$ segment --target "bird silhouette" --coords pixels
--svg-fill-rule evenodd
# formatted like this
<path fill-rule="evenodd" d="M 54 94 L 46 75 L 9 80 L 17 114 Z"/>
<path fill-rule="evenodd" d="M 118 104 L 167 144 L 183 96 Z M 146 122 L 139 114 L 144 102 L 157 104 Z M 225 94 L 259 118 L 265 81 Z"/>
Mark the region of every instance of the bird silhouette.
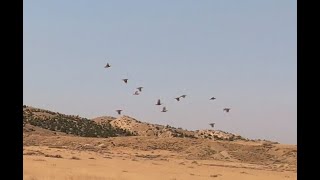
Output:
<path fill-rule="evenodd" d="M 132 95 L 139 95 L 139 91 L 134 91 L 136 92 Z"/>
<path fill-rule="evenodd" d="M 156 104 L 157 105 L 162 105 L 160 101 L 160 100 L 159 98 Z"/>
<path fill-rule="evenodd" d="M 122 110 L 116 110 L 119 115 L 120 115 Z"/>
<path fill-rule="evenodd" d="M 215 124 L 216 123 L 210 123 L 209 125 L 213 128 Z"/>
<path fill-rule="evenodd" d="M 226 111 L 228 113 L 230 110 L 230 108 L 224 108 L 223 111 Z"/>
<path fill-rule="evenodd" d="M 122 79 L 127 85 L 128 80 L 129 79 Z"/>
<path fill-rule="evenodd" d="M 180 101 L 180 97 L 178 97 L 174 98 L 178 101 Z"/>
<path fill-rule="evenodd" d="M 105 64 L 105 68 L 107 68 L 111 67 L 108 62 L 106 66 Z"/>
<path fill-rule="evenodd" d="M 213 97 L 211 98 L 209 99 L 212 100 L 216 99 L 217 98 Z"/>
<path fill-rule="evenodd" d="M 166 107 L 163 107 L 162 111 L 160 112 L 167 112 L 168 110 L 167 111 Z"/>
<path fill-rule="evenodd" d="M 137 89 L 141 92 L 143 87 L 138 87 Z"/>
<path fill-rule="evenodd" d="M 187 95 L 182 95 L 179 97 L 185 98 L 186 96 Z"/>

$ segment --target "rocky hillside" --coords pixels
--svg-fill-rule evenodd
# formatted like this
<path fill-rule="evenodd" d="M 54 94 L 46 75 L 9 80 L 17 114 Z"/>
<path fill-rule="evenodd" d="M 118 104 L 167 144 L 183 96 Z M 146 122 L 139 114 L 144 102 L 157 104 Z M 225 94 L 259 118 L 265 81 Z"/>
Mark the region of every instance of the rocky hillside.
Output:
<path fill-rule="evenodd" d="M 95 118 L 94 121 L 98 123 L 110 123 L 113 127 L 123 129 L 132 133 L 138 136 L 144 136 L 163 137 L 183 137 L 196 138 L 192 132 L 184 130 L 175 128 L 167 125 L 167 126 L 160 125 L 147 123 L 139 121 L 131 117 L 127 116 L 123 116 L 114 119 L 110 119 L 110 117 L 105 117 Z"/>
<path fill-rule="evenodd" d="M 244 138 L 239 135 L 237 135 L 230 133 L 219 130 L 197 130 L 193 133 L 197 134 L 195 136 L 197 137 L 210 139 L 219 140 L 225 140 L 229 141 L 238 140 L 249 140 L 245 138 Z"/>
<path fill-rule="evenodd" d="M 23 121 L 24 125 L 29 124 L 36 127 L 40 127 L 48 130 L 65 133 L 71 135 L 87 137 L 104 137 L 127 136 L 139 136 L 162 137 L 196 138 L 229 141 L 233 141 L 240 140 L 249 141 L 249 140 L 238 135 L 217 130 L 201 130 L 191 131 L 180 128 L 172 127 L 168 125 L 160 125 L 143 122 L 128 116 L 122 116 L 118 117 L 106 116 L 98 117 L 91 120 L 77 116 L 71 115 L 67 115 L 55 112 L 31 107 L 23 106 Z"/>
<path fill-rule="evenodd" d="M 118 118 L 111 117 L 105 116 L 107 117 L 101 117 L 93 119 L 96 123 L 103 123 L 105 122 L 110 124 L 114 127 L 126 130 L 136 135 L 141 136 L 167 137 L 176 137 L 199 138 L 210 139 L 231 141 L 238 140 L 248 140 L 240 136 L 222 131 L 216 130 L 201 130 L 193 131 L 185 130 L 181 128 L 177 128 L 166 125 L 168 126 L 147 123 L 139 121 L 131 117 L 127 116 L 122 116 Z"/>

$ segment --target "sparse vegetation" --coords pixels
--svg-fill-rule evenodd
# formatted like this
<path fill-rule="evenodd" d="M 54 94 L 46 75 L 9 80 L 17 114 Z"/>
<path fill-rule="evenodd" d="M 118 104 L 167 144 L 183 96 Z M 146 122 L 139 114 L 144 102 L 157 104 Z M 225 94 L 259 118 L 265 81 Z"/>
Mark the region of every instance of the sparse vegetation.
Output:
<path fill-rule="evenodd" d="M 72 157 L 71 158 L 71 159 L 76 160 L 80 160 L 80 158 L 74 156 Z"/>
<path fill-rule="evenodd" d="M 105 137 L 126 136 L 130 136 L 135 135 L 129 131 L 111 126 L 109 122 L 98 124 L 91 120 L 77 116 L 70 115 L 66 115 L 45 110 L 33 108 L 28 108 L 23 110 L 23 125 L 28 124 L 26 123 L 36 126 L 53 131 L 63 132 L 69 134 L 86 137 L 100 137 L 107 138 Z"/>
<path fill-rule="evenodd" d="M 218 175 L 210 175 L 210 177 L 218 177 Z"/>
<path fill-rule="evenodd" d="M 62 158 L 62 156 L 60 155 L 53 155 L 45 154 L 45 157 L 60 158 Z"/>

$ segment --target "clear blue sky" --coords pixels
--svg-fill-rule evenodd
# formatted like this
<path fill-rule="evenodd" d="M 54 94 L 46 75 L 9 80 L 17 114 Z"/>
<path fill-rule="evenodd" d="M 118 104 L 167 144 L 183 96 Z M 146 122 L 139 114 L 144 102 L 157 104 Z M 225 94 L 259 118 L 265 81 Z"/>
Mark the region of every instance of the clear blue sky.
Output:
<path fill-rule="evenodd" d="M 117 0 L 67 0 L 44 1 L 40 0 L 24 1 L 24 60 L 24 90 L 24 104 L 69 114 L 76 114 L 89 118 L 107 115 L 117 116 L 115 110 L 121 108 L 125 114 L 146 122 L 171 125 L 192 130 L 210 128 L 208 123 L 215 122 L 218 129 L 238 134 L 250 138 L 257 138 L 273 140 L 283 143 L 296 144 L 297 138 L 297 12 L 296 0 L 267 0 L 263 1 L 251 0 L 160 0 Z M 167 113 L 161 113 L 161 107 L 154 105 L 158 97 L 162 99 L 168 109 Z M 144 86 L 141 96 L 133 96 L 134 89 L 139 86 Z M 186 93 L 188 97 L 177 102 L 172 98 Z M 229 115 L 221 110 L 225 107 L 231 107 Z M 127 85 L 120 80 L 126 77 L 130 78 Z M 105 70 L 104 65 L 108 62 L 113 66 Z M 214 102 L 208 100 L 213 96 L 217 98 Z"/>

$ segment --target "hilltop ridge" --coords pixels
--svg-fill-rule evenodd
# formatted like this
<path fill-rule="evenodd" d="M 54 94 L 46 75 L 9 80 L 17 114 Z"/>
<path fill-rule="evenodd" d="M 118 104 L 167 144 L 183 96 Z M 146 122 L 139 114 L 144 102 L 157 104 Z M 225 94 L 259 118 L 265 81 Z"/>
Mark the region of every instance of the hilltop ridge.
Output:
<path fill-rule="evenodd" d="M 33 107 L 24 105 L 23 108 L 23 122 L 24 126 L 28 124 L 55 132 L 59 132 L 71 135 L 86 137 L 104 137 L 131 136 L 140 136 L 163 137 L 197 138 L 228 141 L 234 141 L 238 140 L 247 141 L 253 141 L 238 135 L 219 130 L 205 129 L 192 131 L 180 128 L 176 128 L 168 125 L 150 124 L 152 123 L 143 122 L 127 115 L 123 115 L 118 117 L 108 116 L 102 116 L 91 119 L 83 118 L 77 115 L 66 115 L 61 113 Z"/>

